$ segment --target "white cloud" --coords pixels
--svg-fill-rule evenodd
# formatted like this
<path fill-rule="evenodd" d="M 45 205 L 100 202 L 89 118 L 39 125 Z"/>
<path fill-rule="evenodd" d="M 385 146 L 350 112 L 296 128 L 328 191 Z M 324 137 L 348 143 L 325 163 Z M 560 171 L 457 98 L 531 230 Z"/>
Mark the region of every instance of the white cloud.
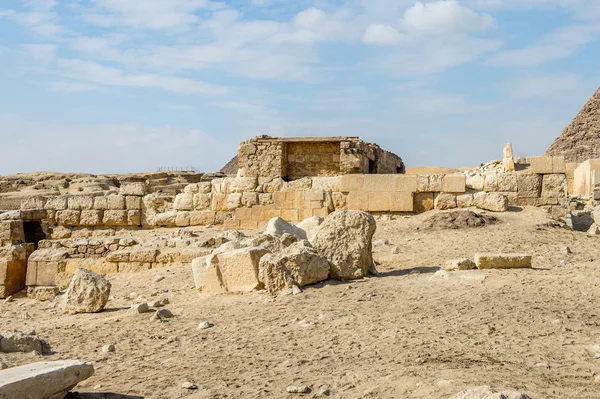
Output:
<path fill-rule="evenodd" d="M 462 31 L 485 31 L 495 26 L 495 19 L 489 14 L 479 14 L 466 7 L 461 5 L 455 0 L 440 0 L 434 2 L 426 3 L 418 2 L 412 7 L 405 11 L 401 23 L 406 29 L 427 32 L 432 32 L 436 33 Z"/>
<path fill-rule="evenodd" d="M 516 49 L 507 50 L 493 55 L 486 61 L 488 65 L 503 67 L 533 67 L 541 65 L 568 57 L 574 54 L 583 46 L 590 42 L 597 40 L 600 36 L 600 25 L 594 24 L 580 24 L 578 25 L 571 25 L 562 27 L 534 41 L 531 45 Z"/>
<path fill-rule="evenodd" d="M 46 62 L 54 60 L 56 57 L 56 44 L 24 44 L 20 46 L 24 53 L 35 60 L 40 61 Z"/>
<path fill-rule="evenodd" d="M 88 92 L 93 90 L 97 88 L 97 86 L 85 83 L 74 82 L 64 81 L 55 81 L 50 83 L 49 89 L 54 92 L 75 93 Z"/>
<path fill-rule="evenodd" d="M 400 43 L 403 39 L 402 35 L 398 31 L 398 30 L 388 25 L 380 24 L 373 24 L 368 26 L 362 38 L 363 42 L 367 44 L 382 45 L 392 45 Z"/>
<path fill-rule="evenodd" d="M 579 91 L 584 87 L 583 82 L 579 76 L 571 73 L 535 73 L 529 75 L 516 78 L 504 84 L 504 89 L 507 93 L 516 98 L 527 99 L 540 99 L 559 98 L 566 93 Z"/>

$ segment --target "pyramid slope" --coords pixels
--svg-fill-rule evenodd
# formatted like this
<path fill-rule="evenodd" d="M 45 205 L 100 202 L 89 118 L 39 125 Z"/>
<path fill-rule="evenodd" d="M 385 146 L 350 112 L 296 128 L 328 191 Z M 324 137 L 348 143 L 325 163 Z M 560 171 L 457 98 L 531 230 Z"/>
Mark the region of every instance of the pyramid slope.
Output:
<path fill-rule="evenodd" d="M 583 162 L 589 159 L 596 158 L 600 158 L 600 88 L 595 93 L 569 125 L 550 147 L 545 155 L 564 155 L 567 162 Z"/>

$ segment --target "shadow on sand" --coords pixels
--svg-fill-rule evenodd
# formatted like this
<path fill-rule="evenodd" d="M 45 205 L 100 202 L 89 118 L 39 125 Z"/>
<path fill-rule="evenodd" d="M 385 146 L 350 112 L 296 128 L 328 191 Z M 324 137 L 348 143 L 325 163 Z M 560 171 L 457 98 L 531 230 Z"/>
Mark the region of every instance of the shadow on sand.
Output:
<path fill-rule="evenodd" d="M 379 272 L 375 277 L 379 277 L 382 278 L 386 277 L 403 276 L 411 274 L 432 274 L 442 269 L 436 266 L 434 267 L 418 267 L 407 269 L 395 270 L 383 272 Z"/>
<path fill-rule="evenodd" d="M 66 399 L 144 399 L 144 396 L 139 396 L 127 395 L 111 393 L 95 393 L 73 392 L 69 392 L 65 398 Z"/>

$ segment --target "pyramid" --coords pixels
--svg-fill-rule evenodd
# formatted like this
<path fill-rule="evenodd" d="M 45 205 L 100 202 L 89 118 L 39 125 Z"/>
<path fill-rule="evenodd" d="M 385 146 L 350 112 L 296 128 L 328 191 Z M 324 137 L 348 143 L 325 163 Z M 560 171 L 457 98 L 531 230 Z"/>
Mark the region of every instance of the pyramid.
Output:
<path fill-rule="evenodd" d="M 564 155 L 567 162 L 576 162 L 580 163 L 593 158 L 600 158 L 600 88 L 596 92 L 570 124 L 548 149 L 545 155 Z"/>

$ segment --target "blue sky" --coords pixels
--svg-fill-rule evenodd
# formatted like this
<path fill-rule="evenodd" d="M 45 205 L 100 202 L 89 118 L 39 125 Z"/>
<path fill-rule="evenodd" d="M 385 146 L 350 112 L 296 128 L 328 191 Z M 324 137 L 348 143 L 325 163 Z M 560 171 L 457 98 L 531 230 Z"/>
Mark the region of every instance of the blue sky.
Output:
<path fill-rule="evenodd" d="M 360 136 L 400 155 L 409 167 L 428 165 L 459 167 L 501 158 L 504 143 L 512 141 L 517 155 L 541 155 L 600 85 L 600 0 L 440 0 L 436 1 L 392 0 L 233 0 L 221 2 L 202 0 L 3 0 L 0 5 L 0 138 L 2 145 L 1 174 L 42 170 L 100 173 L 152 171 L 161 166 L 193 165 L 203 171 L 216 171 L 235 154 L 239 142 L 261 133 L 276 136 Z"/>

